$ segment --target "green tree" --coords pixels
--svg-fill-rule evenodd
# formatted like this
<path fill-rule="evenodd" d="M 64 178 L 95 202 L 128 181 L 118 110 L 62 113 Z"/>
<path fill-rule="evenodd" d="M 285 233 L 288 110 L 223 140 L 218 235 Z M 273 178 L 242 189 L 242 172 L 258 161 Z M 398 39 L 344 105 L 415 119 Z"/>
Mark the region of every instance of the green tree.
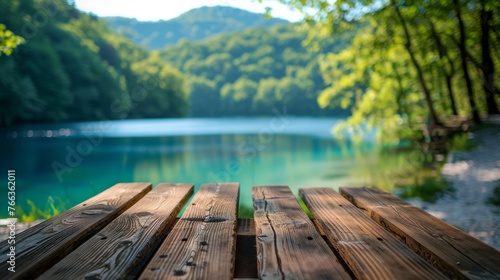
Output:
<path fill-rule="evenodd" d="M 204 80 L 203 84 L 206 89 L 195 90 L 190 98 L 193 106 L 200 95 L 208 98 L 204 101 L 205 110 L 200 106 L 192 107 L 191 116 L 202 116 L 213 115 L 212 108 L 218 108 L 221 112 L 217 115 L 273 115 L 273 108 L 283 105 L 286 100 L 287 106 L 297 108 L 295 111 L 303 115 L 322 115 L 339 113 L 328 108 L 322 110 L 315 100 L 325 86 L 318 62 L 321 52 L 308 49 L 302 45 L 302 41 L 307 38 L 307 33 L 300 24 L 290 24 L 267 29 L 259 28 L 241 32 L 236 34 L 226 34 L 217 36 L 201 42 L 192 42 L 184 41 L 175 46 L 170 46 L 159 52 L 160 57 L 188 74 L 196 87 L 203 86 L 197 82 Z M 337 50 L 354 36 L 342 34 L 342 40 L 324 39 L 323 45 L 330 50 Z M 215 92 L 220 93 L 220 99 L 209 97 L 205 92 L 212 92 L 212 88 L 208 90 L 206 80 L 215 85 Z M 234 91 L 243 84 L 252 84 L 256 86 L 256 90 L 246 90 Z M 283 92 L 287 92 L 286 96 L 278 95 L 278 85 L 281 81 Z M 300 90 L 284 90 L 286 88 L 296 88 L 301 82 L 305 83 Z M 305 91 L 297 94 L 301 90 Z"/>
<path fill-rule="evenodd" d="M 220 112 L 220 96 L 217 90 L 216 82 L 204 78 L 196 77 L 189 77 L 190 94 L 190 98 L 189 102 L 190 106 L 190 116 L 207 117 L 217 117 Z"/>
<path fill-rule="evenodd" d="M 279 1 L 292 6 L 305 13 L 304 19 L 310 25 L 308 42 L 313 49 L 323 48 L 322 40 L 350 29 L 357 25 L 359 29 L 350 47 L 340 52 L 332 51 L 320 64 L 329 87 L 320 94 L 318 101 L 321 107 L 352 107 L 352 116 L 336 129 L 340 131 L 349 130 L 353 133 L 363 132 L 375 126 L 382 128 L 381 134 L 386 140 L 389 134 L 397 136 L 413 128 L 419 127 L 429 119 L 434 124 L 440 125 L 440 118 L 445 118 L 450 112 L 455 115 L 467 111 L 476 122 L 480 122 L 480 114 L 494 113 L 497 101 L 491 91 L 496 91 L 494 66 L 499 60 L 493 56 L 499 48 L 489 40 L 497 35 L 491 28 L 498 19 L 499 5 L 494 1 L 455 1 L 451 3 L 444 1 L 395 1 L 382 2 L 345 0 L 332 2 L 320 0 L 306 1 L 294 0 Z M 481 71 L 475 76 L 468 68 L 470 61 Z M 483 85 L 486 94 L 482 96 L 476 92 L 479 85 Z M 481 61 L 472 55 L 483 51 Z"/>
<path fill-rule="evenodd" d="M 7 125 L 12 123 L 16 120 L 24 120 L 22 121 L 37 119 L 42 109 L 42 105 L 36 89 L 32 81 L 29 77 L 22 77 L 19 72 L 16 64 L 14 58 L 10 58 L 3 61 L 2 66 L 0 69 L 0 103 L 2 104 L 2 108 L 0 118 L 0 125 Z"/>
<path fill-rule="evenodd" d="M 16 47 L 24 42 L 24 39 L 21 37 L 16 35 L 11 31 L 7 29 L 5 25 L 0 23 L 0 55 L 2 55 L 2 53 L 9 56 Z"/>
<path fill-rule="evenodd" d="M 221 92 L 222 102 L 224 107 L 230 115 L 244 115 L 244 112 L 248 112 L 252 107 L 252 101 L 257 91 L 258 84 L 248 78 L 242 77 L 233 84 L 227 84 L 222 87 Z"/>
<path fill-rule="evenodd" d="M 112 32 L 106 23 L 94 16 L 82 13 L 65 0 L 8 1 L 0 0 L 0 12 L 2 36 L 2 43 L 7 38 L 15 38 L 12 33 L 21 34 L 27 38 L 24 44 L 19 45 L 10 56 L 0 56 L 0 101 L 7 106 L 0 107 L 1 124 L 6 125 L 18 123 L 41 122 L 78 121 L 142 117 L 179 117 L 187 114 L 188 93 L 183 76 L 175 69 L 153 54 L 149 55 L 146 50 L 137 46 L 129 40 Z M 141 88 L 151 89 L 150 99 L 141 99 Z M 158 81 L 156 88 L 151 88 L 147 82 L 153 78 Z M 159 108 L 151 108 L 156 101 Z M 6 25 L 12 32 L 5 30 Z"/>
<path fill-rule="evenodd" d="M 254 96 L 253 101 L 254 110 L 260 114 L 264 114 L 269 111 L 274 107 L 278 107 L 279 100 L 276 95 L 277 89 L 279 85 L 279 81 L 275 78 L 271 77 L 272 78 L 262 79 L 259 82 L 257 90 L 257 94 Z"/>

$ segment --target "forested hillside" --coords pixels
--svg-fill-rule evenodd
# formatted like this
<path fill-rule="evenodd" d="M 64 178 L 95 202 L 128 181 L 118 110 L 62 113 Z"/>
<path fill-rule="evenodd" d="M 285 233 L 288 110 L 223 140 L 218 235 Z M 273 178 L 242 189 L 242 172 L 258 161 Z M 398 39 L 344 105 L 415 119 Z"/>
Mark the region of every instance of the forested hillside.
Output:
<path fill-rule="evenodd" d="M 15 48 L 11 55 L 0 54 L 0 121 L 2 125 L 15 123 L 72 121 L 135 118 L 181 117 L 187 113 L 188 103 L 187 85 L 182 74 L 163 61 L 159 62 L 150 57 L 148 52 L 127 39 L 112 32 L 106 24 L 95 17 L 82 13 L 64 0 L 0 0 L 0 22 L 11 32 L 24 38 L 24 43 Z"/>
<path fill-rule="evenodd" d="M 281 19 L 265 19 L 263 15 L 252 13 L 245 10 L 230 7 L 216 6 L 214 7 L 203 7 L 191 10 L 174 19 L 149 22 L 138 21 L 134 19 L 119 17 L 106 17 L 104 18 L 114 30 L 137 43 L 150 49 L 160 49 L 168 45 L 173 45 L 184 39 L 191 41 L 199 41 L 221 33 L 232 33 L 256 27 L 270 27 L 289 23 Z"/>
<path fill-rule="evenodd" d="M 231 116 L 272 115 L 274 108 L 286 107 L 290 114 L 309 116 L 344 115 L 349 112 L 339 107 L 334 111 L 327 108 L 321 109 L 317 102 L 318 95 L 325 87 L 318 61 L 323 51 L 314 51 L 302 45 L 307 33 L 299 24 L 289 24 L 268 28 L 256 28 L 237 33 L 220 35 L 201 42 L 182 41 L 177 45 L 168 47 L 158 52 L 160 57 L 190 76 L 191 96 L 191 116 Z M 335 52 L 347 47 L 355 33 L 355 29 L 322 41 L 322 49 Z"/>

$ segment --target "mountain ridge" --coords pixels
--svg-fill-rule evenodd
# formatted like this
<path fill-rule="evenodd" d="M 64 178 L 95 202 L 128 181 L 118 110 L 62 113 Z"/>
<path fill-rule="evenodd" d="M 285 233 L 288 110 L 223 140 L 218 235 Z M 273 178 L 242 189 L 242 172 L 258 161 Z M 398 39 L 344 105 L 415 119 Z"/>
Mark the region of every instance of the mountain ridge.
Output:
<path fill-rule="evenodd" d="M 174 45 L 183 39 L 190 41 L 200 41 L 219 34 L 237 32 L 256 27 L 271 27 L 282 24 L 288 24 L 291 23 L 283 19 L 265 19 L 264 14 L 253 13 L 242 9 L 224 6 L 206 6 L 194 9 L 186 12 L 177 17 L 168 20 L 152 21 L 140 21 L 134 18 L 118 17 L 101 17 L 116 32 L 130 39 L 136 43 L 147 47 L 150 50 L 161 49 L 169 45 Z"/>

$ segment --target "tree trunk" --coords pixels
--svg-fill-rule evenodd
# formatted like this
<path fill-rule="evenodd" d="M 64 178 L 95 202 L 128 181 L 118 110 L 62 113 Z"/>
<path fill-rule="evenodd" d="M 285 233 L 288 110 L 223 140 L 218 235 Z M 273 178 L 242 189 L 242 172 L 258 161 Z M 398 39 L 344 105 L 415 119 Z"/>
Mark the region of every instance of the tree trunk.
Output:
<path fill-rule="evenodd" d="M 481 11 L 481 36 L 482 58 L 483 82 L 484 93 L 486 97 L 488 114 L 498 114 L 500 113 L 496 104 L 494 94 L 494 83 L 493 79 L 494 75 L 494 64 L 491 56 L 490 43 L 490 22 L 492 18 L 492 11 L 486 11 L 483 4 Z"/>
<path fill-rule="evenodd" d="M 483 66 L 470 52 L 466 50 L 466 54 L 468 59 L 472 62 L 479 72 L 480 71 L 482 75 L 483 73 Z M 460 48 L 460 44 L 455 37 L 451 36 L 450 35 L 450 39 L 453 41 L 456 46 Z M 494 85 L 493 84 L 493 89 L 495 94 L 500 95 L 500 89 Z"/>
<path fill-rule="evenodd" d="M 475 103 L 472 85 L 468 70 L 467 61 L 466 38 L 465 29 L 462 17 L 461 18 L 460 5 L 459 0 L 453 0 L 455 6 L 457 19 L 458 19 L 460 33 L 459 46 L 460 55 L 463 73 L 467 88 L 469 102 L 474 122 L 479 124 L 481 121 L 476 104 Z"/>
<path fill-rule="evenodd" d="M 402 24 L 405 35 L 406 40 L 405 47 L 409 54 L 412 62 L 416 70 L 419 82 L 421 86 L 424 93 L 425 99 L 429 109 L 430 119 L 433 125 L 438 125 L 442 126 L 441 122 L 440 122 L 434 109 L 433 102 L 431 96 L 431 94 L 424 77 L 423 72 L 418 62 L 412 49 L 411 39 L 408 28 L 404 19 L 396 3 L 393 0 L 392 3 L 399 18 Z"/>
<path fill-rule="evenodd" d="M 452 79 L 451 75 L 449 75 L 445 74 L 445 78 L 451 104 L 452 111 L 454 116 L 458 116 L 458 112 L 455 99 L 453 95 Z"/>
<path fill-rule="evenodd" d="M 450 67 L 450 71 L 447 71 L 443 66 L 440 70 L 444 76 L 446 80 L 447 88 L 452 109 L 453 115 L 458 116 L 458 111 L 456 105 L 455 99 L 453 93 L 452 80 L 453 74 L 455 71 L 453 63 L 450 58 L 447 54 L 439 36 L 436 30 L 434 25 L 430 19 L 429 22 L 431 28 L 432 36 L 434 39 L 439 53 L 440 59 L 446 59 Z"/>

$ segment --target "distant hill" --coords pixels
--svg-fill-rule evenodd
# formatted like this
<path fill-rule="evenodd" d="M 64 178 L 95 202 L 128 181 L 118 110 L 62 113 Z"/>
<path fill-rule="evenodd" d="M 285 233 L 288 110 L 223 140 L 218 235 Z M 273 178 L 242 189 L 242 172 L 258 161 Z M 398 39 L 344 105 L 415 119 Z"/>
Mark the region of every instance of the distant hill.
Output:
<path fill-rule="evenodd" d="M 159 49 L 169 45 L 174 45 L 183 39 L 194 41 L 202 40 L 218 34 L 242 31 L 254 27 L 270 27 L 288 23 L 288 21 L 281 19 L 265 19 L 263 14 L 258 14 L 235 8 L 222 6 L 216 6 L 212 7 L 203 7 L 191 10 L 173 19 L 165 21 L 144 22 L 134 19 L 119 17 L 104 17 L 103 19 L 108 22 L 112 29 L 134 41 L 151 49 Z"/>
<path fill-rule="evenodd" d="M 290 115 L 311 116 L 344 116 L 349 114 L 349 110 L 320 108 L 317 99 L 320 93 L 326 86 L 320 68 L 320 60 L 325 53 L 304 47 L 302 43 L 308 32 L 295 22 L 270 28 L 258 27 L 235 33 L 218 35 L 202 41 L 195 42 L 183 41 L 153 53 L 188 76 L 190 88 L 190 117 L 247 116 L 273 116 L 276 110 L 285 108 Z M 355 29 L 336 34 L 335 38 L 325 38 L 321 43 L 324 50 L 336 53 L 348 47 L 356 32 L 356 25 Z"/>

